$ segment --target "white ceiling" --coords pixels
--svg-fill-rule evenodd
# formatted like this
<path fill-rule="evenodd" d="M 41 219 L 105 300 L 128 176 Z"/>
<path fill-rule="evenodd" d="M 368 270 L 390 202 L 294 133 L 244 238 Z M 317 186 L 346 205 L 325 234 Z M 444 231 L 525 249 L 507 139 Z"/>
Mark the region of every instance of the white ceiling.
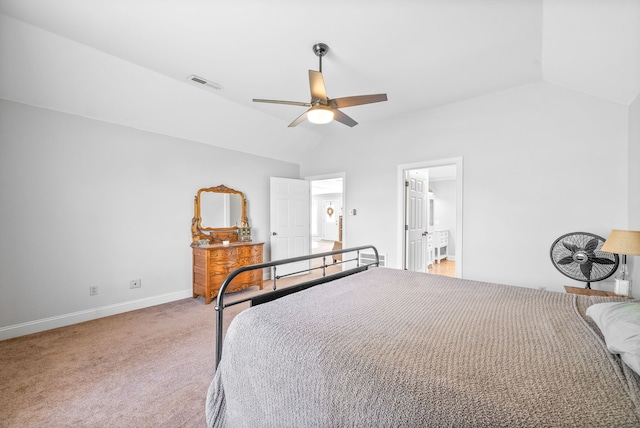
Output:
<path fill-rule="evenodd" d="M 543 80 L 626 105 L 640 93 L 640 0 L 372 0 L 368 1 L 252 0 L 217 1 L 205 0 L 0 0 L 0 13 L 110 55 L 112 66 L 108 76 L 99 76 L 92 92 L 107 100 L 113 93 L 109 79 L 147 80 L 156 85 L 172 86 L 170 93 L 181 103 L 179 112 L 157 117 L 157 131 L 213 144 L 225 143 L 207 141 L 206 119 L 217 116 L 210 104 L 190 102 L 195 87 L 186 78 L 194 74 L 223 85 L 219 92 L 198 87 L 199 97 L 228 99 L 219 107 L 239 116 L 250 110 L 252 119 L 245 126 L 257 125 L 269 131 L 269 121 L 285 135 L 296 135 L 277 149 L 284 153 L 303 140 L 316 141 L 335 132 L 348 132 L 345 126 L 334 122 L 328 125 L 301 124 L 303 131 L 284 128 L 303 111 L 304 107 L 252 103 L 254 97 L 308 102 L 309 95 L 307 70 L 319 68 L 311 45 L 322 41 L 331 47 L 322 65 L 329 98 L 385 92 L 390 101 L 345 109 L 361 126 L 528 83 Z M 151 93 L 123 117 L 118 116 L 118 102 L 102 106 L 103 114 L 129 126 L 156 130 L 145 112 L 157 110 L 158 98 Z M 63 104 L 71 101 L 34 93 L 24 98 L 37 98 L 48 107 L 66 111 L 88 107 Z M 264 154 L 259 141 L 235 141 L 230 148 Z M 160 122 L 181 122 L 173 131 L 164 131 Z M 135 64 L 145 72 L 133 77 L 126 64 Z M 73 59 L 80 68 L 85 55 Z M 36 89 L 25 87 L 22 92 Z"/>
<path fill-rule="evenodd" d="M 331 178 L 327 179 L 313 180 L 311 182 L 311 195 L 330 194 L 335 194 L 343 192 L 343 178 Z"/>

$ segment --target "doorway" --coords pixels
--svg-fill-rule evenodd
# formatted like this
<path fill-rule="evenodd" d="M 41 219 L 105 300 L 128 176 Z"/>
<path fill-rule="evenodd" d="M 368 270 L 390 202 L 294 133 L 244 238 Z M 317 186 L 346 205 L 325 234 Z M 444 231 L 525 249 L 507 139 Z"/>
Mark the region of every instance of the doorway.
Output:
<path fill-rule="evenodd" d="M 400 221 L 398 239 L 398 250 L 403 269 L 439 274 L 461 278 L 463 273 L 462 250 L 462 158 L 451 158 L 434 161 L 426 161 L 398 166 L 399 191 L 398 204 L 398 217 Z"/>
<path fill-rule="evenodd" d="M 335 174 L 322 176 L 306 177 L 310 181 L 311 193 L 311 235 L 310 239 L 312 244 L 311 253 L 315 254 L 343 248 L 345 232 L 344 209 L 344 174 Z M 338 254 L 336 261 L 341 258 Z"/>

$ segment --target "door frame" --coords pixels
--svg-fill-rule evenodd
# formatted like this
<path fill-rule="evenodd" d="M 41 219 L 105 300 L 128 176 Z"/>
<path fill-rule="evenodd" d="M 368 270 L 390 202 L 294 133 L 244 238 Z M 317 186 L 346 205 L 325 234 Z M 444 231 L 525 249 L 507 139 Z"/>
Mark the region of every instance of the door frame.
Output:
<path fill-rule="evenodd" d="M 404 261 L 406 256 L 405 251 L 405 199 L 404 195 L 405 191 L 405 172 L 409 170 L 421 169 L 449 165 L 456 165 L 456 238 L 455 242 L 456 248 L 456 278 L 463 278 L 463 187 L 463 157 L 448 158 L 397 165 L 397 217 L 398 221 L 397 228 L 398 232 L 397 239 L 397 260 L 399 260 L 401 267 L 405 265 Z"/>
<path fill-rule="evenodd" d="M 342 208 L 343 212 L 342 225 L 342 247 L 347 248 L 346 244 L 347 228 L 347 224 L 346 195 L 346 173 L 342 172 L 342 173 L 325 174 L 321 175 L 307 176 L 304 179 L 311 182 L 321 180 L 338 178 L 342 178 Z M 313 236 L 309 236 L 310 242 L 311 242 Z M 311 211 L 311 202 L 309 208 Z M 310 235 L 311 233 L 311 227 L 310 229 Z M 311 189 L 311 183 L 310 186 Z"/>

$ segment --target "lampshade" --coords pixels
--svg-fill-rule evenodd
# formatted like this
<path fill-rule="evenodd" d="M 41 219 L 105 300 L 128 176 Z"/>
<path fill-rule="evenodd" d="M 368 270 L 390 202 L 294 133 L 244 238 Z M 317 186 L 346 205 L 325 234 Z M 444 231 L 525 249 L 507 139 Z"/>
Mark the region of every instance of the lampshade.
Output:
<path fill-rule="evenodd" d="M 333 111 L 327 107 L 323 106 L 313 106 L 307 113 L 307 119 L 311 122 L 317 124 L 324 124 L 329 123 L 333 119 L 334 115 Z"/>
<path fill-rule="evenodd" d="M 617 254 L 630 255 L 640 255 L 640 231 L 620 230 L 615 230 L 614 228 L 602 247 L 601 251 Z"/>

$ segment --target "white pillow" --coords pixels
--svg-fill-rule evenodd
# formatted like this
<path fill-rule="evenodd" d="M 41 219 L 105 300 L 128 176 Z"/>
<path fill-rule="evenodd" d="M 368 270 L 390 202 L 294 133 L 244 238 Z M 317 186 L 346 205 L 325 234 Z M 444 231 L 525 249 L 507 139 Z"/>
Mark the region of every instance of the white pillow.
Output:
<path fill-rule="evenodd" d="M 640 375 L 640 303 L 618 302 L 612 303 L 603 303 L 595 304 L 587 308 L 586 314 L 591 317 L 598 326 L 604 337 L 609 351 L 615 354 L 620 354 L 623 361 L 631 368 Z"/>

